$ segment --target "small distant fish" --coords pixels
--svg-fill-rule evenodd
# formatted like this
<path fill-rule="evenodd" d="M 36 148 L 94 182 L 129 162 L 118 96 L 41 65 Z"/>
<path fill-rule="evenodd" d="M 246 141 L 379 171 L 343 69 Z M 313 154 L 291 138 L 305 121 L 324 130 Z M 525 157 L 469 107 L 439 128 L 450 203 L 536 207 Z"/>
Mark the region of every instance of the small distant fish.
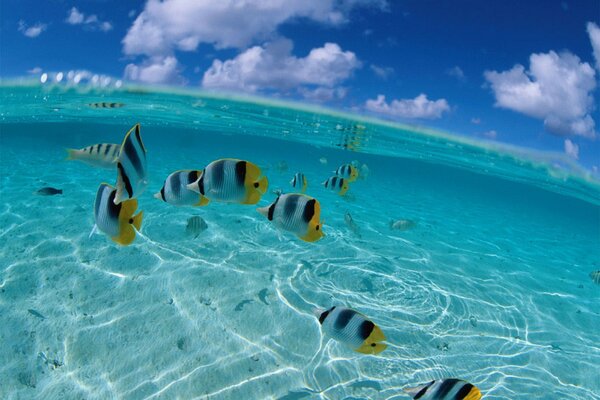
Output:
<path fill-rule="evenodd" d="M 329 163 L 328 162 L 327 158 L 323 157 L 322 156 L 319 160 L 320 163 L 325 165 L 325 164 Z"/>
<path fill-rule="evenodd" d="M 238 311 L 242 311 L 242 310 L 245 305 L 253 302 L 253 300 L 242 300 L 241 302 L 237 304 L 234 310 L 240 312 Z"/>
<path fill-rule="evenodd" d="M 257 209 L 257 211 L 272 221 L 276 227 L 293 233 L 301 239 L 308 242 L 313 242 L 321 239 L 324 235 L 321 229 L 323 224 L 320 220 L 320 203 L 315 199 L 309 196 L 302 194 L 282 194 L 269 206 Z"/>
<path fill-rule="evenodd" d="M 116 195 L 113 203 L 118 204 L 125 200 L 137 198 L 146 188 L 147 184 L 147 169 L 146 150 L 142 141 L 140 130 L 140 124 L 138 123 L 128 131 L 121 146 L 117 162 L 117 174 Z"/>
<path fill-rule="evenodd" d="M 120 108 L 125 106 L 125 104 L 124 103 L 114 102 L 98 102 L 94 103 L 91 103 L 87 104 L 89 107 L 94 108 Z"/>
<path fill-rule="evenodd" d="M 315 310 L 315 314 L 318 318 L 324 333 L 336 340 L 346 344 L 358 352 L 366 354 L 378 354 L 387 348 L 386 344 L 381 342 L 386 340 L 385 336 L 379 327 L 360 313 L 348 308 L 334 306 L 327 310 Z"/>
<path fill-rule="evenodd" d="M 197 181 L 188 185 L 187 188 L 206 197 L 206 204 L 210 200 L 232 203 L 251 204 L 256 204 L 268 188 L 268 181 L 266 177 L 262 176 L 260 168 L 251 162 L 237 159 L 221 159 L 212 162 L 204 168 Z"/>
<path fill-rule="evenodd" d="M 199 216 L 194 216 L 189 218 L 188 217 L 186 228 L 186 233 L 196 238 L 204 231 L 209 227 L 203 218 Z"/>
<path fill-rule="evenodd" d="M 350 164 L 345 164 L 341 166 L 334 172 L 338 177 L 346 178 L 345 179 L 349 182 L 353 182 L 358 178 L 359 174 L 359 172 L 357 168 Z"/>
<path fill-rule="evenodd" d="M 288 166 L 287 162 L 282 160 L 277 163 L 276 168 L 279 172 L 285 172 L 288 170 Z"/>
<path fill-rule="evenodd" d="M 593 282 L 600 285 L 600 270 L 598 270 L 590 273 L 589 275 Z"/>
<path fill-rule="evenodd" d="M 291 186 L 295 188 L 299 189 L 301 193 L 305 193 L 307 186 L 307 181 L 306 177 L 303 173 L 299 172 L 294 175 L 294 176 L 290 182 Z"/>
<path fill-rule="evenodd" d="M 62 189 L 58 189 L 51 187 L 43 187 L 36 192 L 36 194 L 45 196 L 49 196 L 54 195 L 63 194 L 63 190 Z"/>
<path fill-rule="evenodd" d="M 116 189 L 108 184 L 102 183 L 98 189 L 94 206 L 95 228 L 108 235 L 115 242 L 122 245 L 128 245 L 135 239 L 136 233 L 141 227 L 143 216 L 143 212 L 133 215 L 137 209 L 138 205 L 137 199 L 131 199 L 115 204 Z"/>
<path fill-rule="evenodd" d="M 268 305 L 271 303 L 268 303 L 266 299 L 268 295 L 268 291 L 267 288 L 263 288 L 258 294 L 259 300 L 263 302 L 264 304 Z"/>
<path fill-rule="evenodd" d="M 117 144 L 107 143 L 102 143 L 100 144 L 96 144 L 79 149 L 66 149 L 67 153 L 68 153 L 67 160 L 75 160 L 83 162 L 96 167 L 107 168 L 115 168 L 121 146 Z"/>
<path fill-rule="evenodd" d="M 324 187 L 337 193 L 341 196 L 345 195 L 349 188 L 349 184 L 347 180 L 338 176 L 334 176 L 329 178 L 323 183 Z"/>
<path fill-rule="evenodd" d="M 28 312 L 33 315 L 41 319 L 46 319 L 46 317 L 42 315 L 42 314 L 37 311 L 33 309 L 28 309 Z"/>
<path fill-rule="evenodd" d="M 188 185 L 197 181 L 202 173 L 202 171 L 196 170 L 181 170 L 172 173 L 167 177 L 161 190 L 153 196 L 156 198 L 176 206 L 202 206 L 207 204 L 208 200 L 202 195 L 194 191 L 187 188 Z"/>
<path fill-rule="evenodd" d="M 463 380 L 450 378 L 450 379 L 435 380 L 425 384 L 412 388 L 407 388 L 403 390 L 410 395 L 413 399 L 426 400 L 479 400 L 482 396 L 480 390 L 473 385 Z"/>
<path fill-rule="evenodd" d="M 391 229 L 403 231 L 411 229 L 415 227 L 416 226 L 416 222 L 411 220 L 403 219 L 399 219 L 401 220 L 390 220 L 389 224 L 390 228 Z"/>
<path fill-rule="evenodd" d="M 354 221 L 350 213 L 348 212 L 347 211 L 344 217 L 344 220 L 348 228 L 359 238 L 361 238 L 360 229 L 356 223 Z"/>

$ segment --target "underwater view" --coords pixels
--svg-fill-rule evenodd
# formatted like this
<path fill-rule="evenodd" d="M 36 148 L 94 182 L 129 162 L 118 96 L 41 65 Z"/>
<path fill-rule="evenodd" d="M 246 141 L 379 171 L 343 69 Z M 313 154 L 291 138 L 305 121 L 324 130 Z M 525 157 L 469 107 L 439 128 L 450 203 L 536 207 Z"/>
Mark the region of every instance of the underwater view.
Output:
<path fill-rule="evenodd" d="M 0 400 L 176 399 L 187 400 L 600 400 L 600 130 L 600 11 L 598 0 L 501 1 L 279 0 L 1 0 L 0 11 Z"/>
<path fill-rule="evenodd" d="M 107 90 L 31 85 L 1 87 L 1 173 L 0 328 L 0 398 L 113 398 L 410 399 L 405 389 L 452 378 L 445 389 L 473 391 L 471 399 L 511 399 L 526 398 L 540 390 L 562 399 L 599 399 L 599 289 L 600 187 L 597 181 L 574 172 L 473 142 L 392 124 L 283 103 L 136 87 Z"/>

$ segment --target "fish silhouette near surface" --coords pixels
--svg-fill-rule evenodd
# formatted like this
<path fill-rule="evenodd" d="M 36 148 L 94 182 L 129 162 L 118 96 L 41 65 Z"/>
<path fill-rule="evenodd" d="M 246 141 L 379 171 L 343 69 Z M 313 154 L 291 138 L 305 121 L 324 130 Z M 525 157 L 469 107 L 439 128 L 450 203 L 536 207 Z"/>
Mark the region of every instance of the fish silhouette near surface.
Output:
<path fill-rule="evenodd" d="M 48 196 L 55 195 L 63 194 L 63 190 L 62 189 L 58 189 L 51 187 L 44 187 L 36 191 L 36 194 L 44 196 Z"/>

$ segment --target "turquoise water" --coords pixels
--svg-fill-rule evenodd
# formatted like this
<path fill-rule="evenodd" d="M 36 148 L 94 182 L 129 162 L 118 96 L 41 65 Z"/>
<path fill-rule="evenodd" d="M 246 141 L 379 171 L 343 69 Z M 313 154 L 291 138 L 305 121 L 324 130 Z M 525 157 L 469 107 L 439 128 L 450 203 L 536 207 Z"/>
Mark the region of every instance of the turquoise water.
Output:
<path fill-rule="evenodd" d="M 111 90 L 5 85 L 0 88 L 0 244 L 0 399 L 156 398 L 215 399 L 410 399 L 401 388 L 447 377 L 462 378 L 480 387 L 485 399 L 600 399 L 600 287 L 589 278 L 590 271 L 600 270 L 600 184 L 585 171 L 558 155 L 538 153 L 455 137 L 415 127 L 395 125 L 298 105 L 142 88 Z M 266 206 L 275 199 L 274 189 L 292 192 L 289 182 L 297 171 L 308 177 L 308 193 L 320 200 L 326 238 L 311 244 L 276 229 L 251 206 L 216 203 L 200 208 L 172 207 L 153 198 L 170 171 L 198 168 L 223 157 L 246 159 L 259 165 L 271 184 L 258 206 Z M 120 247 L 103 235 L 91 235 L 94 197 L 100 182 L 115 182 L 115 172 L 65 160 L 65 147 L 79 148 L 96 143 L 120 143 L 125 133 L 138 121 L 148 153 L 149 187 L 137 200 L 145 215 L 141 233 L 131 246 Z M 366 356 L 322 335 L 312 309 L 343 305 L 366 314 L 384 330 L 390 346 L 378 356 Z M 341 164 L 355 161 L 368 166 L 369 175 L 353 184 L 347 196 L 341 197 L 319 185 Z M 209 227 L 196 238 L 186 235 L 187 218 L 200 215 Z M 390 230 L 389 221 L 403 219 L 417 222 L 408 230 Z M 34 192 L 47 185 L 64 190 L 62 195 L 40 196 Z M 122 102 L 122 108 L 90 108 L 87 103 Z M 350 229 L 343 218 L 349 212 L 358 228 Z"/>

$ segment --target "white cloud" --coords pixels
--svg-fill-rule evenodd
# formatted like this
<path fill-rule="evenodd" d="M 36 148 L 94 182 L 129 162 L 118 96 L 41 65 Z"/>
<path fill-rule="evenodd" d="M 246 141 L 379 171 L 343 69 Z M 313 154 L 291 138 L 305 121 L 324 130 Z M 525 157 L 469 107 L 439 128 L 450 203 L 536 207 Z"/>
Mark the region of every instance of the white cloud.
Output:
<path fill-rule="evenodd" d="M 482 136 L 489 139 L 495 140 L 497 137 L 497 132 L 494 130 L 491 130 L 481 133 L 481 137 Z"/>
<path fill-rule="evenodd" d="M 415 119 L 421 118 L 424 119 L 434 119 L 441 118 L 443 113 L 449 111 L 450 107 L 445 99 L 434 100 L 428 100 L 426 94 L 421 94 L 414 99 L 408 99 L 394 100 L 390 103 L 386 103 L 384 95 L 378 95 L 375 100 L 370 99 L 366 101 L 365 106 L 367 110 L 396 117 Z"/>
<path fill-rule="evenodd" d="M 592 47 L 597 69 L 600 70 L 600 28 L 593 22 L 587 22 L 587 31 L 589 35 Z"/>
<path fill-rule="evenodd" d="M 347 94 L 347 88 L 343 87 L 332 88 L 324 87 L 318 87 L 315 89 L 309 89 L 304 87 L 300 87 L 298 91 L 303 95 L 306 99 L 318 102 L 326 102 L 334 100 L 340 100 L 344 98 Z"/>
<path fill-rule="evenodd" d="M 471 123 L 472 123 L 477 125 L 481 123 L 481 119 L 479 118 L 474 118 L 476 117 L 472 118 L 471 119 Z"/>
<path fill-rule="evenodd" d="M 30 74 L 34 74 L 36 75 L 41 73 L 42 72 L 42 68 L 38 66 L 35 67 L 27 71 Z"/>
<path fill-rule="evenodd" d="M 212 65 L 204 74 L 201 85 L 206 88 L 216 88 L 254 92 L 265 89 L 284 90 L 296 89 L 304 85 L 308 85 L 332 89 L 339 83 L 348 78 L 360 64 L 355 54 L 350 51 L 343 51 L 336 43 L 325 43 L 323 47 L 312 49 L 306 57 L 299 58 L 291 54 L 293 45 L 289 39 L 280 39 L 262 46 L 255 46 L 243 52 L 234 58 L 226 61 L 214 60 Z M 322 97 L 326 94 L 323 90 L 313 95 Z"/>
<path fill-rule="evenodd" d="M 572 158 L 577 160 L 579 155 L 579 146 L 568 139 L 567 138 L 564 142 L 564 150 L 567 155 Z"/>
<path fill-rule="evenodd" d="M 87 16 L 83 13 L 79 11 L 76 7 L 72 7 L 68 14 L 68 16 L 65 21 L 67 23 L 73 25 L 83 25 L 86 29 L 95 30 L 99 30 L 105 32 L 109 31 L 113 29 L 113 27 L 111 23 L 107 21 L 100 21 L 96 14 L 92 14 Z"/>
<path fill-rule="evenodd" d="M 370 69 L 379 77 L 384 80 L 386 80 L 394 73 L 394 69 L 391 67 L 385 67 L 381 66 L 381 67 L 374 64 L 370 64 Z"/>
<path fill-rule="evenodd" d="M 158 83 L 181 83 L 182 79 L 179 74 L 179 67 L 176 58 L 172 56 L 162 57 L 157 56 L 149 59 L 140 65 L 137 65 L 132 63 L 127 65 L 125 69 L 125 79 L 157 84 Z"/>
<path fill-rule="evenodd" d="M 38 37 L 42 32 L 46 30 L 47 26 L 46 24 L 38 23 L 32 26 L 28 26 L 23 20 L 20 20 L 18 24 L 18 30 L 24 34 L 26 36 L 32 38 Z"/>
<path fill-rule="evenodd" d="M 530 59 L 530 68 L 527 72 L 522 65 L 515 65 L 512 69 L 503 72 L 489 71 L 484 72 L 485 77 L 490 83 L 496 99 L 496 106 L 513 110 L 538 119 L 543 119 L 546 130 L 552 133 L 561 134 L 573 134 L 591 138 L 595 137 L 594 122 L 590 115 L 594 107 L 592 93 L 596 86 L 594 69 L 587 63 L 580 62 L 579 57 L 567 52 L 560 55 L 551 50 L 549 53 L 531 54 Z"/>
<path fill-rule="evenodd" d="M 159 55 L 171 55 L 174 50 L 193 51 L 201 43 L 209 43 L 218 48 L 245 48 L 249 45 L 258 41 L 271 39 L 279 25 L 290 20 L 303 17 L 322 23 L 335 25 L 345 22 L 350 11 L 357 7 L 375 6 L 385 10 L 388 2 L 380 0 L 302 0 L 239 1 L 229 0 L 218 1 L 158 0 L 148 0 L 143 10 L 134 21 L 123 41 L 123 50 L 125 54 L 154 56 Z"/>
<path fill-rule="evenodd" d="M 458 66 L 455 66 L 451 68 L 447 70 L 446 69 L 446 74 L 457 79 L 458 80 L 462 82 L 466 81 L 466 77 L 463 70 Z"/>

